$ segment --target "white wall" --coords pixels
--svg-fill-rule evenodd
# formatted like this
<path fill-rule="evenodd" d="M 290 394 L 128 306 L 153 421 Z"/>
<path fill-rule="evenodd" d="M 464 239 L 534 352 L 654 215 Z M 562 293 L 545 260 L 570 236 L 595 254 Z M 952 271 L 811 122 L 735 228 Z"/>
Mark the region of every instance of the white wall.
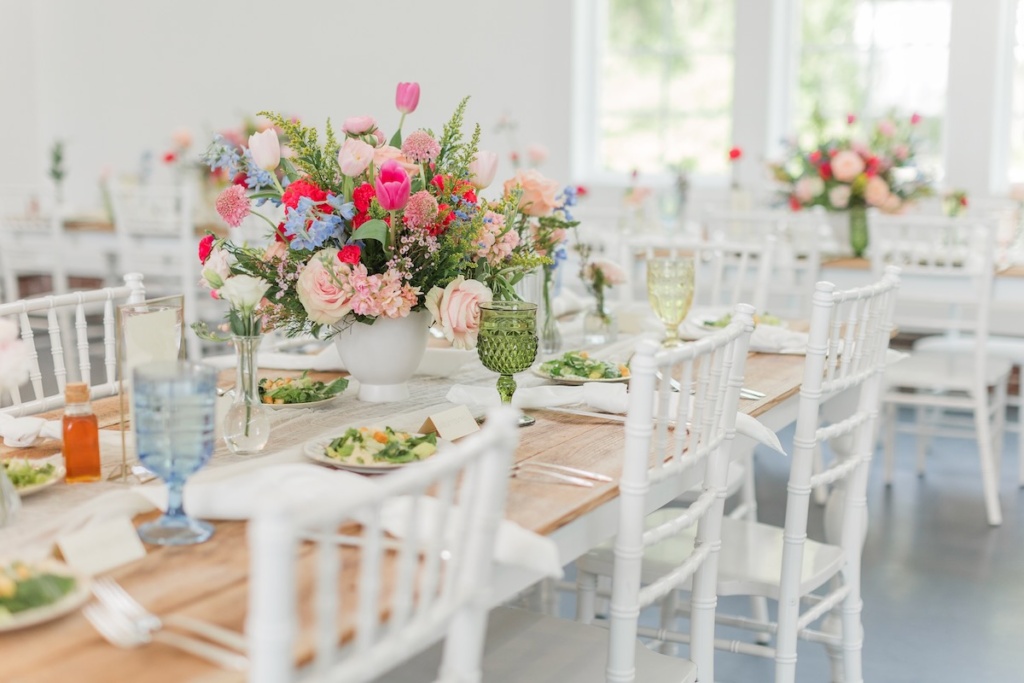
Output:
<path fill-rule="evenodd" d="M 266 108 L 293 114 L 320 127 L 328 116 L 337 122 L 349 115 L 372 114 L 389 135 L 399 119 L 393 100 L 397 81 L 419 81 L 423 90 L 418 111 L 407 119 L 406 130 L 429 126 L 438 132 L 462 96 L 472 95 L 467 120 L 483 126 L 483 147 L 500 152 L 506 160 L 501 172 L 510 174 L 507 139 L 493 131 L 503 113 L 519 121 L 518 143 L 544 142 L 552 154 L 542 168 L 547 175 L 567 180 L 570 124 L 570 3 L 550 0 L 448 0 L 431 3 L 413 0 L 366 3 L 313 0 L 286 3 L 279 0 L 176 0 L 172 2 L 40 0 L 0 0 L 0 131 L 19 131 L 0 165 L 0 183 L 45 179 L 49 147 L 56 138 L 67 140 L 67 199 L 74 205 L 86 207 L 99 205 L 97 178 L 105 166 L 119 173 L 136 171 L 144 149 L 158 156 L 169 147 L 172 130 L 184 126 L 195 132 L 198 148 L 214 130 L 240 123 L 242 116 Z"/>

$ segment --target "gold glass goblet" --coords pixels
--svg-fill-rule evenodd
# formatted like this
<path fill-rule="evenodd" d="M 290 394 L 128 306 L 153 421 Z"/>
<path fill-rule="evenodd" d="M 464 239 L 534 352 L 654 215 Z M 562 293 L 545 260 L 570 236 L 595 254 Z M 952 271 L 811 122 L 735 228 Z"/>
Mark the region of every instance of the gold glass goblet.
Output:
<path fill-rule="evenodd" d="M 647 264 L 647 286 L 648 298 L 652 308 L 665 327 L 667 335 L 662 345 L 669 347 L 681 344 L 678 331 L 679 326 L 685 318 L 691 306 L 694 293 L 694 259 L 690 257 L 651 259 Z"/>
<path fill-rule="evenodd" d="M 480 304 L 481 314 L 477 348 L 479 358 L 485 367 L 500 374 L 496 386 L 503 404 L 510 404 L 517 385 L 511 375 L 528 369 L 536 359 L 538 340 L 536 329 L 537 304 L 518 301 L 493 301 Z M 528 426 L 536 423 L 533 417 L 523 414 L 519 421 L 519 426 Z"/>

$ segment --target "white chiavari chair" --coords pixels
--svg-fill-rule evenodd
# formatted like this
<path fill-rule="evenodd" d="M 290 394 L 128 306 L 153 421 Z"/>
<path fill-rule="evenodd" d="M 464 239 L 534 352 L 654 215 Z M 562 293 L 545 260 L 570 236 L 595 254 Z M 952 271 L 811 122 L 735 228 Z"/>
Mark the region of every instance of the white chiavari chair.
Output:
<path fill-rule="evenodd" d="M 380 478 L 373 492 L 346 500 L 320 501 L 314 506 L 268 509 L 250 524 L 251 582 L 247 627 L 252 665 L 248 679 L 254 683 L 283 683 L 289 681 L 344 681 L 348 683 L 394 679 L 384 673 L 446 635 L 444 655 L 437 680 L 447 682 L 480 681 L 480 657 L 486 613 L 486 597 L 498 524 L 503 515 L 509 470 L 518 439 L 515 410 L 492 411 L 482 432 L 429 460 Z M 315 577 L 311 590 L 299 590 L 300 558 L 309 557 L 312 552 Z M 312 647 L 312 660 L 299 670 L 295 666 L 295 647 L 301 642 Z M 387 535 L 388 520 L 398 520 L 406 530 L 399 541 Z M 416 681 L 434 680 L 436 672 L 418 668 Z M 344 626 L 355 630 L 350 643 L 339 645 Z M 314 632 L 311 643 L 299 633 L 302 624 Z M 351 618 L 338 620 L 341 611 Z"/>
<path fill-rule="evenodd" d="M 61 237 L 62 232 L 60 210 L 50 193 L 38 187 L 19 187 L 0 187 L 0 273 L 5 301 L 12 302 L 21 298 L 19 280 L 21 276 L 44 276 L 49 278 L 49 287 L 43 291 L 58 294 L 68 291 L 67 273 Z"/>
<path fill-rule="evenodd" d="M 1010 361 L 990 352 L 988 344 L 992 285 L 994 274 L 994 223 L 989 220 L 969 218 L 886 216 L 869 216 L 869 241 L 875 269 L 891 263 L 903 268 L 903 282 L 895 319 L 901 330 L 959 335 L 970 340 L 964 348 L 920 348 L 891 370 L 885 395 L 885 470 L 887 483 L 891 483 L 897 430 L 918 433 L 917 464 L 919 474 L 923 474 L 929 440 L 934 436 L 976 439 L 988 524 L 999 525 L 1002 519 L 998 493 L 999 464 L 1005 420 Z M 915 420 L 908 424 L 897 421 L 897 410 L 901 405 L 915 409 Z M 966 425 L 956 417 L 965 412 L 973 415 Z"/>
<path fill-rule="evenodd" d="M 193 213 L 194 189 L 191 185 L 171 186 L 140 186 L 111 182 L 108 186 L 117 240 L 117 269 L 141 272 L 145 276 L 149 295 L 153 297 L 181 294 L 185 296 L 184 315 L 186 327 L 201 319 L 200 302 L 205 300 L 199 286 L 199 265 Z M 189 357 L 196 358 L 201 355 L 201 345 L 198 337 L 189 331 L 186 336 Z"/>
<path fill-rule="evenodd" d="M 892 311 L 899 280 L 897 269 L 892 269 L 878 282 L 867 287 L 836 292 L 832 283 L 819 283 L 813 297 L 811 325 L 789 478 L 785 528 L 727 517 L 723 521 L 722 547 L 718 564 L 718 595 L 759 596 L 779 601 L 778 622 L 772 623 L 756 618 L 719 614 L 717 622 L 759 633 L 776 633 L 776 647 L 736 640 L 715 640 L 715 648 L 776 659 L 776 682 L 794 682 L 798 637 L 822 643 L 842 652 L 847 683 L 860 683 L 861 622 L 860 575 L 861 546 L 866 528 L 866 484 L 891 327 Z M 844 481 L 840 528 L 834 541 L 826 543 L 807 540 L 808 507 L 812 488 Z M 676 567 L 685 566 L 693 555 L 694 535 L 685 533 L 668 538 L 645 551 L 641 577 L 645 583 Z M 850 453 L 813 475 L 814 452 L 822 443 L 842 437 L 853 446 Z M 834 396 L 859 390 L 846 415 L 825 427 L 821 426 L 821 405 Z M 604 545 L 576 562 L 586 572 L 601 575 L 610 571 L 609 551 Z M 841 612 L 841 635 L 812 629 L 811 625 L 837 607 Z M 661 630 L 648 630 L 649 636 L 672 642 L 689 642 L 688 635 L 672 631 L 664 619 Z M 660 524 L 676 511 L 664 510 L 648 515 L 647 526 Z M 815 592 L 826 584 L 830 587 L 824 596 Z M 687 613 L 686 604 L 680 604 L 678 612 Z"/>
<path fill-rule="evenodd" d="M 10 318 L 19 325 L 21 336 L 29 349 L 29 386 L 13 389 L 9 395 L 14 404 L 0 411 L 15 416 L 30 415 L 64 406 L 64 387 L 69 380 L 90 383 L 92 398 L 114 395 L 118 390 L 117 373 L 115 305 L 126 303 L 139 303 L 145 300 L 142 275 L 134 273 L 125 276 L 123 286 L 27 299 L 0 305 L 0 318 Z M 88 316 L 93 313 L 102 313 L 102 375 L 96 378 L 92 363 L 92 351 L 100 351 L 90 338 Z M 46 332 L 37 336 L 33 323 L 45 315 Z M 70 321 L 73 314 L 74 328 L 70 329 L 65 321 Z M 39 360 L 49 350 L 49 362 Z M 32 398 L 24 396 L 30 389 Z"/>

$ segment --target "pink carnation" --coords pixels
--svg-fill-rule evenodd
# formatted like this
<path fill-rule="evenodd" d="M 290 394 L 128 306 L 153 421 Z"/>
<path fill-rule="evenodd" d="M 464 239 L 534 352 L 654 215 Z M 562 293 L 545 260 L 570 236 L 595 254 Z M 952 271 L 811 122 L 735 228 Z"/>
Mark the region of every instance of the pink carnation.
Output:
<path fill-rule="evenodd" d="M 412 133 L 406 138 L 401 147 L 402 154 L 412 161 L 419 163 L 433 162 L 436 159 L 440 151 L 440 145 L 434 138 L 424 131 L 420 130 Z"/>
<path fill-rule="evenodd" d="M 231 185 L 219 195 L 215 203 L 216 210 L 223 220 L 231 227 L 239 227 L 244 219 L 250 215 L 251 211 L 250 203 L 243 186 L 239 185 Z"/>
<path fill-rule="evenodd" d="M 437 218 L 439 206 L 436 200 L 427 190 L 421 190 L 410 197 L 404 211 L 403 220 L 406 226 L 415 229 L 425 229 L 433 225 Z"/>
<path fill-rule="evenodd" d="M 476 241 L 477 251 L 475 255 L 479 258 L 484 258 L 493 265 L 500 263 L 509 257 L 520 241 L 518 233 L 513 229 L 505 230 L 505 216 L 489 210 L 484 217 L 482 229 Z"/>

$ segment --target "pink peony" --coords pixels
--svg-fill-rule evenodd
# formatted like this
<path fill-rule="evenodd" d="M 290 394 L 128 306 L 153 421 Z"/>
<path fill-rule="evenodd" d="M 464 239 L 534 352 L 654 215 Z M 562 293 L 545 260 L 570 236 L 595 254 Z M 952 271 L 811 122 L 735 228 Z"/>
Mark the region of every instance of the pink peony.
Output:
<path fill-rule="evenodd" d="M 244 187 L 240 185 L 231 185 L 219 195 L 215 203 L 216 210 L 223 220 L 231 227 L 239 227 L 244 219 L 251 214 L 251 206 Z"/>
<path fill-rule="evenodd" d="M 410 198 L 411 181 L 409 175 L 398 162 L 392 160 L 384 163 L 381 167 L 375 182 L 374 186 L 378 202 L 385 211 L 393 211 L 403 209 Z"/>
<path fill-rule="evenodd" d="M 890 196 L 890 190 L 888 185 L 885 180 L 877 176 L 869 178 L 864 188 L 864 197 L 866 202 L 872 206 L 881 207 L 886 203 Z"/>
<path fill-rule="evenodd" d="M 560 187 L 558 182 L 547 178 L 534 169 L 518 171 L 515 176 L 504 183 L 504 193 L 507 197 L 518 185 L 523 191 L 519 201 L 519 207 L 526 215 L 539 217 L 550 215 L 558 205 L 556 199 Z"/>
<path fill-rule="evenodd" d="M 374 160 L 375 150 L 371 145 L 357 138 L 347 138 L 338 153 L 338 161 L 343 174 L 350 177 L 358 176 L 364 172 Z"/>
<path fill-rule="evenodd" d="M 438 142 L 425 131 L 420 130 L 412 133 L 406 138 L 402 145 L 401 151 L 407 158 L 414 162 L 421 163 L 426 163 L 433 162 L 437 157 L 440 152 L 440 146 Z"/>
<path fill-rule="evenodd" d="M 296 292 L 311 322 L 333 326 L 352 310 L 351 301 L 354 295 L 352 269 L 337 259 L 338 249 L 328 248 L 314 254 L 309 260 L 299 275 L 296 285 Z"/>
<path fill-rule="evenodd" d="M 376 125 L 375 119 L 370 116 L 353 116 L 345 119 L 342 125 L 343 131 L 351 135 L 360 135 L 372 131 Z"/>
<path fill-rule="evenodd" d="M 479 329 L 480 315 L 479 303 L 492 301 L 493 294 L 483 283 L 476 280 L 467 280 L 461 275 L 452 280 L 443 290 L 436 286 L 427 293 L 425 301 L 427 309 L 453 346 L 460 349 L 475 349 Z"/>
<path fill-rule="evenodd" d="M 405 208 L 403 219 L 405 225 L 413 229 L 427 229 L 434 224 L 438 216 L 438 204 L 435 198 L 426 190 L 421 190 L 411 196 Z"/>
<path fill-rule="evenodd" d="M 837 181 L 844 182 L 851 182 L 860 174 L 864 171 L 865 165 L 861 156 L 855 152 L 848 150 L 841 150 L 831 159 L 831 167 L 833 175 Z"/>

